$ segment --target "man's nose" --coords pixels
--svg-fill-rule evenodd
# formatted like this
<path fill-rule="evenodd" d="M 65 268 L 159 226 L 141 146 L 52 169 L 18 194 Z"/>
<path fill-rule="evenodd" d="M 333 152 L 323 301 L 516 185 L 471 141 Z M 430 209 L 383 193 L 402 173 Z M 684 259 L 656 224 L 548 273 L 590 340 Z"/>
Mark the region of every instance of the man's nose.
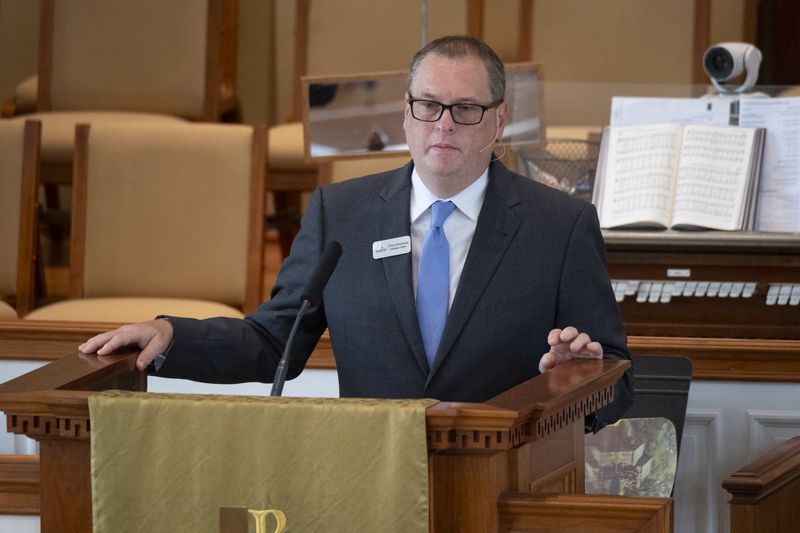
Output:
<path fill-rule="evenodd" d="M 452 117 L 452 108 L 444 110 L 442 115 L 437 122 L 438 127 L 443 130 L 452 130 L 455 123 Z"/>

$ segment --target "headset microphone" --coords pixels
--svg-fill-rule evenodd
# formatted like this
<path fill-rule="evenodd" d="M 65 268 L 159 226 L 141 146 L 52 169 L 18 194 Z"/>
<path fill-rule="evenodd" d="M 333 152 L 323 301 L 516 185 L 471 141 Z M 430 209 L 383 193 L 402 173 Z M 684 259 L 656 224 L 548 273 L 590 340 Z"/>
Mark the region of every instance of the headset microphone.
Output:
<path fill-rule="evenodd" d="M 494 145 L 495 142 L 499 141 L 498 137 L 499 135 L 499 110 L 497 113 L 497 126 L 495 135 L 489 144 L 483 148 L 478 151 L 478 153 L 481 153 L 489 148 Z"/>

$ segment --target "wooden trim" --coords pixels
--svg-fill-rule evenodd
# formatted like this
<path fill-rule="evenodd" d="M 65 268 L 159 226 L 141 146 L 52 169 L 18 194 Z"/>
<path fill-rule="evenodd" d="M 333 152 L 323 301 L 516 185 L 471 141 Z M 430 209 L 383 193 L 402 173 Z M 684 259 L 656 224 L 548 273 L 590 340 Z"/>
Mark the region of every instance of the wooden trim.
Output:
<path fill-rule="evenodd" d="M 207 5 L 206 50 L 205 81 L 203 112 L 203 118 L 208 121 L 214 121 L 218 119 L 219 113 L 219 95 L 221 83 L 221 31 L 223 23 L 224 9 L 222 0 L 208 0 Z"/>
<path fill-rule="evenodd" d="M 265 230 L 267 154 L 268 132 L 264 126 L 256 126 L 253 130 L 251 152 L 251 167 L 248 244 L 246 282 L 246 291 L 243 302 L 243 309 L 245 313 L 251 313 L 262 303 L 263 280 L 264 234 Z"/>
<path fill-rule="evenodd" d="M 35 295 L 35 268 L 37 260 L 38 224 L 38 188 L 40 176 L 41 142 L 41 121 L 25 121 L 24 133 L 23 160 L 21 181 L 20 218 L 17 271 L 16 307 L 18 315 L 22 317 L 29 313 L 34 305 Z"/>
<path fill-rule="evenodd" d="M 238 35 L 239 0 L 226 0 L 223 7 L 222 25 L 220 29 L 220 36 L 221 42 L 219 47 L 218 85 L 215 89 L 215 93 L 218 100 L 217 116 L 213 117 L 212 120 L 220 120 L 220 115 L 225 112 L 238 106 L 237 95 Z"/>
<path fill-rule="evenodd" d="M 73 176 L 70 237 L 70 261 L 69 298 L 82 298 L 84 293 L 85 252 L 86 238 L 86 216 L 88 169 L 89 134 L 90 124 L 77 124 L 75 132 L 75 144 L 73 162 Z"/>
<path fill-rule="evenodd" d="M 52 89 L 53 66 L 54 34 L 55 0 L 41 0 L 40 5 L 40 19 L 38 85 L 37 94 L 37 111 L 42 112 L 50 111 L 52 107 L 51 95 Z"/>
<path fill-rule="evenodd" d="M 694 21 L 692 41 L 692 55 L 689 62 L 692 66 L 692 83 L 698 85 L 706 85 L 708 82 L 707 77 L 703 68 L 702 59 L 705 52 L 710 45 L 711 0 L 695 0 L 694 5 Z"/>
<path fill-rule="evenodd" d="M 796 481 L 800 482 L 800 435 L 784 442 L 749 464 L 740 468 L 724 481 L 722 485 L 733 497 L 730 503 L 754 505 L 764 498 Z"/>
<path fill-rule="evenodd" d="M 94 335 L 120 327 L 123 324 L 108 322 L 84 322 L 21 320 L 11 320 L 9 321 L 0 321 L 0 360 L 49 361 L 58 360 L 76 352 L 78 345 Z M 308 362 L 305 368 L 335 370 L 335 362 L 329 336 L 325 334 L 320 340 L 314 352 Z"/>
<path fill-rule="evenodd" d="M 308 61 L 310 32 L 309 28 L 311 7 L 311 0 L 296 0 L 295 21 L 294 59 L 293 68 L 292 93 L 293 95 L 292 106 L 287 122 L 300 120 L 302 116 L 303 98 L 302 91 L 303 89 L 301 81 L 302 77 L 306 75 L 308 70 Z"/>
<path fill-rule="evenodd" d="M 505 494 L 499 499 L 500 521 L 500 531 L 534 531 L 546 533 L 568 530 L 594 532 L 607 531 L 649 533 L 667 533 L 673 531 L 673 501 L 669 498 L 662 498 L 582 494 L 568 495 Z"/>
<path fill-rule="evenodd" d="M 516 61 L 521 62 L 529 62 L 533 61 L 533 41 L 534 33 L 533 29 L 534 19 L 534 0 L 519 0 L 518 40 Z"/>
<path fill-rule="evenodd" d="M 750 381 L 763 382 L 800 382 L 800 340 L 750 339 L 687 337 L 661 337 L 633 336 L 628 338 L 628 346 L 631 353 L 642 355 L 674 355 L 690 357 L 693 364 L 692 380 Z"/>
<path fill-rule="evenodd" d="M 467 7 L 467 35 L 478 39 L 482 39 L 483 35 L 485 5 L 484 7 L 484 0 L 468 0 Z"/>
<path fill-rule="evenodd" d="M 797 499 L 800 494 L 800 435 L 783 443 L 751 463 L 736 471 L 722 483 L 722 487 L 732 494 L 731 505 L 731 533 L 744 533 L 754 531 L 784 532 L 795 531 L 800 520 L 800 508 L 797 504 Z"/>
<path fill-rule="evenodd" d="M 238 0 L 208 0 L 206 45 L 205 88 L 203 111 L 203 116 L 194 118 L 206 121 L 215 122 L 220 120 L 224 111 L 235 109 L 236 105 L 236 83 L 238 40 Z"/>
<path fill-rule="evenodd" d="M 757 44 L 758 39 L 759 5 L 759 0 L 744 0 L 743 11 L 743 30 L 742 41 L 750 43 Z"/>
<path fill-rule="evenodd" d="M 687 356 L 693 361 L 693 380 L 709 380 L 800 383 L 800 340 L 748 339 L 723 339 L 695 337 L 661 337 L 631 336 L 628 340 L 630 352 L 639 355 L 664 355 Z M 75 352 L 79 344 L 94 335 L 121 326 L 116 323 L 102 323 L 16 320 L 18 321 L 0 321 L 0 360 L 20 360 L 53 361 Z M 326 332 L 321 338 L 305 368 L 335 370 L 336 366 L 330 338 Z"/>
<path fill-rule="evenodd" d="M 0 515 L 36 515 L 40 513 L 40 478 L 39 457 L 31 455 L 0 455 Z"/>

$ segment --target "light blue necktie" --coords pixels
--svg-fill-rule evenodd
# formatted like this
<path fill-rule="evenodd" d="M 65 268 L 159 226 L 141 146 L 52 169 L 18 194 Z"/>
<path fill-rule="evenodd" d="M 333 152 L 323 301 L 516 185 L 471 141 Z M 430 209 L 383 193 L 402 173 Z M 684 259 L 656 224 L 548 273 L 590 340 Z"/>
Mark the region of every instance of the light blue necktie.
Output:
<path fill-rule="evenodd" d="M 417 299 L 417 311 L 419 323 L 429 367 L 432 366 L 445 324 L 449 304 L 450 264 L 449 246 L 443 227 L 444 221 L 456 207 L 452 202 L 436 201 L 432 204 L 430 227 L 424 239 L 420 261 L 418 276 Z"/>

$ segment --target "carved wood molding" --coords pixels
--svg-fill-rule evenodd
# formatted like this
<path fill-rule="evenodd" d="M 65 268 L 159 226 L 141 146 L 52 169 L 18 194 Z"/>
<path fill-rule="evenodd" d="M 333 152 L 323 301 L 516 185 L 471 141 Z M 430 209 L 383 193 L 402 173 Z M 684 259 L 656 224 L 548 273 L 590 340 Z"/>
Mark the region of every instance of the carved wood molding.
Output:
<path fill-rule="evenodd" d="M 614 396 L 614 389 L 612 385 L 575 404 L 571 404 L 548 415 L 540 417 L 534 417 L 515 422 L 511 427 L 499 429 L 465 429 L 428 427 L 428 446 L 430 450 L 440 451 L 449 450 L 474 450 L 499 451 L 517 447 L 534 440 L 542 439 L 575 423 L 583 424 L 584 417 L 612 401 Z"/>
<path fill-rule="evenodd" d="M 503 494 L 498 503 L 500 514 L 500 532 L 523 531 L 534 531 L 544 533 L 563 531 L 575 531 L 598 532 L 603 531 L 653 533 L 671 533 L 673 529 L 673 503 L 671 498 L 657 498 L 582 494 L 578 495 L 512 494 Z"/>
<path fill-rule="evenodd" d="M 15 515 L 35 515 L 40 513 L 39 487 L 40 483 L 39 457 L 27 455 L 0 455 L 0 514 Z"/>
<path fill-rule="evenodd" d="M 730 529 L 732 533 L 748 533 L 754 531 L 767 531 L 779 533 L 796 531 L 800 516 L 800 508 L 797 504 L 800 493 L 800 435 L 783 443 L 735 472 L 722 483 L 723 488 L 732 494 L 730 502 Z"/>
<path fill-rule="evenodd" d="M 800 435 L 783 443 L 751 463 L 741 468 L 735 472 L 722 483 L 723 488 L 732 494 L 731 504 L 755 505 L 768 496 L 795 483 L 800 485 Z"/>
<path fill-rule="evenodd" d="M 34 439 L 39 439 L 55 437 L 62 439 L 90 440 L 90 422 L 88 417 L 78 416 L 32 415 L 20 415 L 12 414 L 7 417 L 7 432 L 24 435 Z"/>
<path fill-rule="evenodd" d="M 601 365 L 587 361 L 575 361 L 529 380 L 482 404 L 442 402 L 426 409 L 428 449 L 435 452 L 458 450 L 493 453 L 517 447 L 529 442 L 540 440 L 575 424 L 583 425 L 584 417 L 612 401 L 614 396 L 614 384 L 622 375 L 629 364 L 625 362 L 605 360 Z"/>

